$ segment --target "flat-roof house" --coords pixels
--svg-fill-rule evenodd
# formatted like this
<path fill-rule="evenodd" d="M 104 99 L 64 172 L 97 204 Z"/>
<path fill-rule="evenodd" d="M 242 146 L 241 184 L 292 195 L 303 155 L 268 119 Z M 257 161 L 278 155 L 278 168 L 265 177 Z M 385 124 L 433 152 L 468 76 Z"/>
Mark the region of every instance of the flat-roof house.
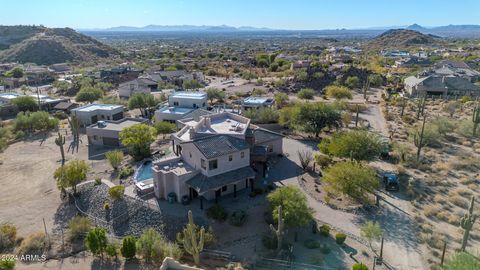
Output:
<path fill-rule="evenodd" d="M 251 159 L 253 149 L 260 148 L 265 150 L 259 154 L 265 156 L 282 153 L 282 135 L 267 131 L 250 128 L 250 119 L 228 112 L 200 115 L 198 121 L 192 120 L 183 126 L 183 128 L 172 136 L 172 142 L 175 156 L 166 159 L 154 161 L 152 165 L 154 190 L 156 197 L 166 199 L 170 193 L 174 193 L 178 201 L 186 196 L 192 199 L 198 197 L 210 200 L 217 199 L 221 196 L 232 193 L 236 196 L 237 191 L 246 188 L 253 188 L 256 174 L 250 165 L 255 161 Z M 267 159 L 256 159 L 264 163 Z"/>
<path fill-rule="evenodd" d="M 119 120 L 123 118 L 124 107 L 122 105 L 108 104 L 90 104 L 83 106 L 71 110 L 72 114 L 77 116 L 80 122 L 80 127 L 86 127 L 99 121 L 112 120 Z"/>
<path fill-rule="evenodd" d="M 139 78 L 123 83 L 120 84 L 118 90 L 118 94 L 120 98 L 128 98 L 132 95 L 134 94 L 141 93 L 150 94 L 151 92 L 152 91 L 157 89 L 158 83 L 152 79 L 139 77 L 141 78 Z"/>
<path fill-rule="evenodd" d="M 199 108 L 205 108 L 207 105 L 207 94 L 203 92 L 197 92 L 177 91 L 169 95 L 167 105 L 164 106 L 155 111 L 155 121 L 167 121 L 174 122 L 182 118 L 186 115 Z"/>
<path fill-rule="evenodd" d="M 261 108 L 264 107 L 271 107 L 274 103 L 274 99 L 271 97 L 265 97 L 251 96 L 242 100 L 242 110 L 255 109 Z"/>
<path fill-rule="evenodd" d="M 148 121 L 147 119 L 139 118 L 124 118 L 116 121 L 110 120 L 102 121 L 98 121 L 94 124 L 91 125 L 86 128 L 86 132 L 88 139 L 88 143 L 94 145 L 116 147 L 120 147 L 121 143 L 119 137 L 120 132 L 125 128 L 130 127 L 137 124 L 144 123 Z"/>

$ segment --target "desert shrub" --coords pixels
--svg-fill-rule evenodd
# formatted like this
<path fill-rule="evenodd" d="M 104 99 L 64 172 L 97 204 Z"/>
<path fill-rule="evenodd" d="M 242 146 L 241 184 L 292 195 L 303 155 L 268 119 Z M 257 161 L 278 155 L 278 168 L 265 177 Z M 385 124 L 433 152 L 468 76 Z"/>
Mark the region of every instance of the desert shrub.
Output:
<path fill-rule="evenodd" d="M 329 245 L 324 243 L 325 244 L 321 244 L 320 247 L 320 251 L 324 254 L 329 254 L 331 251 L 331 247 L 330 249 Z"/>
<path fill-rule="evenodd" d="M 128 177 L 132 175 L 133 175 L 134 171 L 134 168 L 130 166 L 125 166 L 127 167 L 122 168 L 120 172 L 119 177 L 123 179 Z"/>
<path fill-rule="evenodd" d="M 8 223 L 4 223 L 0 225 L 0 252 L 5 251 L 14 247 L 16 240 L 17 232 L 17 228 L 12 224 Z"/>
<path fill-rule="evenodd" d="M 319 230 L 321 235 L 326 237 L 329 236 L 330 232 L 330 226 L 326 224 L 323 225 L 319 227 L 321 228 Z"/>
<path fill-rule="evenodd" d="M 368 270 L 368 268 L 365 264 L 361 263 L 356 263 L 352 266 L 352 270 Z"/>
<path fill-rule="evenodd" d="M 31 234 L 21 242 L 21 244 L 19 248 L 19 254 L 40 255 L 42 254 L 44 250 L 46 250 L 47 246 L 46 235 L 42 232 L 37 232 Z"/>
<path fill-rule="evenodd" d="M 87 217 L 77 216 L 76 216 L 69 221 L 68 227 L 67 238 L 71 241 L 82 238 L 89 232 L 92 226 L 91 222 L 90 221 Z"/>
<path fill-rule="evenodd" d="M 262 244 L 263 244 L 265 248 L 270 249 L 276 249 L 278 244 L 277 239 L 277 237 L 271 232 L 267 233 L 262 236 Z"/>
<path fill-rule="evenodd" d="M 122 241 L 122 246 L 120 250 L 121 253 L 123 257 L 125 257 L 127 260 L 130 259 L 134 258 L 136 253 L 136 239 L 132 236 L 126 236 Z"/>
<path fill-rule="evenodd" d="M 110 210 L 110 204 L 107 202 L 105 202 L 103 207 L 105 211 L 106 209 L 106 211 Z"/>
<path fill-rule="evenodd" d="M 464 252 L 459 252 L 452 256 L 451 258 L 447 259 L 444 265 L 443 269 L 446 270 L 476 269 L 480 269 L 480 260 L 472 255 L 468 253 Z"/>
<path fill-rule="evenodd" d="M 100 185 L 101 183 L 101 178 L 100 177 L 96 177 L 95 180 L 94 185 Z"/>
<path fill-rule="evenodd" d="M 346 234 L 342 233 L 337 233 L 335 236 L 336 243 L 340 245 L 344 245 L 343 244 L 345 241 L 347 237 Z"/>
<path fill-rule="evenodd" d="M 115 200 L 118 200 L 122 198 L 124 194 L 125 190 L 125 187 L 123 185 L 119 185 L 117 186 L 111 187 L 108 192 L 110 197 Z"/>
<path fill-rule="evenodd" d="M 251 119 L 252 123 L 261 124 L 275 123 L 278 122 L 279 116 L 279 111 L 273 108 L 265 107 L 266 108 L 254 109 L 247 110 L 244 112 L 244 116 Z"/>
<path fill-rule="evenodd" d="M 108 256 L 113 257 L 117 257 L 118 253 L 118 249 L 117 249 L 116 245 L 112 244 L 108 244 L 106 247 L 105 251 Z"/>
<path fill-rule="evenodd" d="M 236 210 L 230 215 L 229 220 L 230 224 L 234 225 L 235 226 L 242 226 L 245 222 L 247 218 L 247 215 L 245 211 L 243 210 Z"/>
<path fill-rule="evenodd" d="M 308 239 L 303 242 L 305 243 L 303 243 L 306 248 L 311 249 L 316 249 L 320 247 L 320 245 L 319 241 L 311 239 Z"/>
<path fill-rule="evenodd" d="M 330 97 L 338 99 L 350 99 L 352 98 L 352 94 L 351 90 L 346 87 L 333 85 L 332 85 L 325 87 L 325 92 L 328 97 Z"/>
<path fill-rule="evenodd" d="M 15 267 L 16 261 L 13 259 L 8 259 L 8 256 L 7 259 L 4 259 L 0 260 L 0 270 L 13 270 Z"/>
<path fill-rule="evenodd" d="M 462 102 L 463 104 L 468 102 L 472 100 L 470 96 L 463 96 L 460 100 L 461 104 Z"/>
<path fill-rule="evenodd" d="M 167 243 L 163 246 L 163 251 L 164 255 L 172 258 L 178 261 L 179 260 L 181 259 L 183 255 L 183 251 L 177 243 L 169 243 L 171 242 Z"/>
<path fill-rule="evenodd" d="M 137 241 L 137 252 L 142 258 L 148 262 L 152 260 L 155 262 L 160 262 L 163 260 L 164 256 L 163 248 L 167 241 L 163 235 L 151 228 L 146 230 L 145 230 Z"/>
<path fill-rule="evenodd" d="M 449 195 L 448 201 L 455 205 L 460 207 L 462 208 L 466 208 L 470 205 L 469 204 L 468 200 L 465 199 L 458 195 Z"/>
<path fill-rule="evenodd" d="M 217 204 L 211 207 L 206 210 L 206 215 L 210 218 L 221 221 L 225 220 L 227 217 L 227 213 L 225 209 L 221 206 Z"/>
<path fill-rule="evenodd" d="M 460 122 L 455 132 L 467 138 L 471 138 L 474 137 L 473 134 L 473 130 L 474 126 L 473 122 L 469 119 L 465 119 Z M 478 132 L 477 131 L 476 136 L 477 138 L 480 134 L 480 132 Z"/>
<path fill-rule="evenodd" d="M 437 203 L 441 204 L 445 204 L 447 202 L 445 198 L 443 198 L 445 197 L 439 194 L 438 194 L 434 196 L 434 201 Z"/>
<path fill-rule="evenodd" d="M 95 255 L 102 255 L 105 250 L 107 246 L 108 242 L 105 229 L 96 227 L 89 231 L 84 241 L 85 241 L 85 245 L 87 249 Z"/>
<path fill-rule="evenodd" d="M 430 217 L 434 216 L 440 211 L 440 207 L 436 205 L 428 205 L 423 208 L 425 216 Z"/>
<path fill-rule="evenodd" d="M 309 88 L 303 88 L 297 93 L 297 97 L 301 99 L 303 99 L 310 100 L 314 98 L 315 92 L 313 89 Z"/>

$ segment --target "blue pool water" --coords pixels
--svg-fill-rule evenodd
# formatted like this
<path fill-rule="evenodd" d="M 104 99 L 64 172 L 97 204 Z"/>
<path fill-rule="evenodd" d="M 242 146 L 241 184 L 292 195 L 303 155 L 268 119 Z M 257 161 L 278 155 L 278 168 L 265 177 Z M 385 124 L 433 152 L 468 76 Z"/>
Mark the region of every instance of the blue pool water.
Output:
<path fill-rule="evenodd" d="M 148 160 L 149 161 L 145 161 L 137 170 L 134 176 L 135 183 L 136 182 L 141 182 L 153 178 L 152 167 L 152 161 Z"/>

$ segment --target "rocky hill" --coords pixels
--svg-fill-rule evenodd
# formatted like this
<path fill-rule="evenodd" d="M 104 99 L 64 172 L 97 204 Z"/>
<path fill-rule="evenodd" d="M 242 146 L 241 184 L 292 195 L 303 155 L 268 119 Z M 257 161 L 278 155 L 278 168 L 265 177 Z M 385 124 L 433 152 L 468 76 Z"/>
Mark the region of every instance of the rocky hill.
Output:
<path fill-rule="evenodd" d="M 369 42 L 368 45 L 372 47 L 391 48 L 398 48 L 414 46 L 423 45 L 432 45 L 441 42 L 441 38 L 437 36 L 429 34 L 424 34 L 417 31 L 406 29 L 393 29 L 385 32 L 379 35 Z"/>
<path fill-rule="evenodd" d="M 119 54 L 116 50 L 88 36 L 81 34 L 70 28 L 48 28 L 41 26 L 0 26 L 0 61 L 9 62 L 19 62 L 23 63 L 28 62 L 47 65 L 57 63 L 70 62 L 93 61 L 103 58 L 113 57 Z"/>

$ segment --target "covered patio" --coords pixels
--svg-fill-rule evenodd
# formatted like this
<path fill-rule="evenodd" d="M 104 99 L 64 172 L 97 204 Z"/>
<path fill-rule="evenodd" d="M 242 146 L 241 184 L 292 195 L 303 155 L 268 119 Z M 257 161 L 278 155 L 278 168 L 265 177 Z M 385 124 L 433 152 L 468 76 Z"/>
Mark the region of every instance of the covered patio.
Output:
<path fill-rule="evenodd" d="M 255 171 L 249 166 L 247 166 L 242 168 L 210 177 L 200 174 L 197 175 L 186 181 L 186 185 L 189 186 L 189 194 L 190 200 L 199 197 L 200 201 L 200 209 L 203 209 L 203 199 L 211 200 L 215 198 L 215 203 L 218 203 L 218 200 L 221 196 L 233 193 L 233 197 L 236 198 L 238 190 L 249 188 L 249 186 L 252 192 L 254 188 Z"/>

